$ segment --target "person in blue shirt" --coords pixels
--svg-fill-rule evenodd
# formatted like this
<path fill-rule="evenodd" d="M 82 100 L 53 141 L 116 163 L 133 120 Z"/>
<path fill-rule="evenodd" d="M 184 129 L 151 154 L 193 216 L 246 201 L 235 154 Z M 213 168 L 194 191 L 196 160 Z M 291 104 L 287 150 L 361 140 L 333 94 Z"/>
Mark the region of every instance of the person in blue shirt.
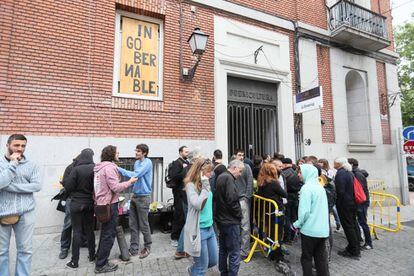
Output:
<path fill-rule="evenodd" d="M 149 255 L 150 253 L 152 241 L 149 223 L 148 220 L 149 207 L 151 202 L 152 184 L 152 178 L 153 168 L 151 160 L 148 157 L 149 147 L 145 144 L 138 144 L 136 147 L 136 161 L 134 165 L 134 171 L 129 171 L 122 168 L 118 168 L 120 175 L 131 178 L 135 177 L 139 179 L 134 183 L 132 191 L 133 193 L 130 203 L 129 224 L 131 231 L 130 247 L 129 252 L 131 256 L 135 256 L 139 254 L 139 258 L 143 259 Z M 139 241 L 140 243 L 140 231 L 144 238 L 144 247 L 140 250 Z"/>

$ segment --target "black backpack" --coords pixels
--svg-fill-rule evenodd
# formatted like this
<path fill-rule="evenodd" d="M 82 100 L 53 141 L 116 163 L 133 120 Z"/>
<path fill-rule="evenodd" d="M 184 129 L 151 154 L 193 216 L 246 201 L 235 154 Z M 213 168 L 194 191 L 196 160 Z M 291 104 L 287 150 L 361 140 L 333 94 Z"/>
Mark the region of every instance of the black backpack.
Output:
<path fill-rule="evenodd" d="M 333 182 L 328 182 L 324 187 L 326 192 L 328 204 L 329 211 L 333 211 L 332 210 L 333 207 L 336 203 L 337 196 L 334 184 L 331 183 Z"/>
<path fill-rule="evenodd" d="M 176 184 L 174 180 L 173 182 L 172 173 L 173 163 L 175 161 L 170 162 L 165 170 L 165 181 L 167 188 L 175 188 Z"/>

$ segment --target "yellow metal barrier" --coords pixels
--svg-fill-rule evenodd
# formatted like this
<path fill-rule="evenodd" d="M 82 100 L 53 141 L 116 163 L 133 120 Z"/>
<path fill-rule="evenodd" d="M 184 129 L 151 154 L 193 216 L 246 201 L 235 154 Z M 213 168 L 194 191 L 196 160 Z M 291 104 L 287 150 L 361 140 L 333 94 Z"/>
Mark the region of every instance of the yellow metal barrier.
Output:
<path fill-rule="evenodd" d="M 397 232 L 401 230 L 400 213 L 400 202 L 399 198 L 394 195 L 381 192 L 370 192 L 370 198 L 371 202 L 370 206 L 370 210 L 372 217 L 372 222 L 368 222 L 371 232 L 375 237 L 377 239 L 379 239 L 376 229 L 379 229 L 390 232 Z M 396 212 L 390 212 L 393 208 Z"/>
<path fill-rule="evenodd" d="M 367 183 L 369 191 L 376 192 L 385 192 L 386 190 L 385 184 L 384 180 L 376 179 L 369 179 L 371 180 L 367 180 Z"/>
<path fill-rule="evenodd" d="M 256 195 L 253 195 L 253 221 L 254 225 L 251 237 L 254 241 L 254 243 L 247 257 L 244 262 L 248 263 L 251 259 L 255 251 L 261 251 L 266 257 L 273 251 L 277 249 L 280 245 L 278 241 L 278 217 L 282 215 L 279 211 L 276 202 L 273 200 Z M 259 246 L 259 250 L 256 250 L 258 246 Z"/>

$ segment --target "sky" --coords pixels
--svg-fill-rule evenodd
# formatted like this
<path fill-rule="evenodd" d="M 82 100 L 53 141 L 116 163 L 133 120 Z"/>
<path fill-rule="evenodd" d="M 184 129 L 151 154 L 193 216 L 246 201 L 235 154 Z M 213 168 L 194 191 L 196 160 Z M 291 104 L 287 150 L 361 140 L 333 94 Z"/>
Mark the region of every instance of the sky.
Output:
<path fill-rule="evenodd" d="M 414 18 L 411 17 L 411 14 L 414 13 L 414 0 L 392 0 L 392 6 L 393 26 L 395 27 L 399 25 L 404 24 L 404 22 L 414 22 Z"/>

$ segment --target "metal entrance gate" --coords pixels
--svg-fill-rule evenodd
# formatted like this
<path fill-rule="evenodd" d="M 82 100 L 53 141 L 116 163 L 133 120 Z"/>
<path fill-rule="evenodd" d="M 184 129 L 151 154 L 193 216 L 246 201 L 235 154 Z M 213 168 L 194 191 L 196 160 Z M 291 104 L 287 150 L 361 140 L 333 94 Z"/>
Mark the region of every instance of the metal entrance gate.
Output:
<path fill-rule="evenodd" d="M 277 136 L 278 132 L 277 115 L 277 97 L 278 83 L 265 82 L 229 76 L 228 77 L 228 150 L 230 156 L 235 149 L 241 149 L 245 151 L 247 156 L 252 159 L 254 155 L 272 154 L 278 150 Z"/>
<path fill-rule="evenodd" d="M 229 154 L 232 154 L 235 149 L 239 148 L 245 150 L 247 156 L 252 159 L 254 155 L 261 155 L 266 153 L 271 155 L 278 150 L 277 139 L 277 111 L 276 107 L 263 105 L 239 103 L 240 102 L 228 102 L 228 136 Z"/>

